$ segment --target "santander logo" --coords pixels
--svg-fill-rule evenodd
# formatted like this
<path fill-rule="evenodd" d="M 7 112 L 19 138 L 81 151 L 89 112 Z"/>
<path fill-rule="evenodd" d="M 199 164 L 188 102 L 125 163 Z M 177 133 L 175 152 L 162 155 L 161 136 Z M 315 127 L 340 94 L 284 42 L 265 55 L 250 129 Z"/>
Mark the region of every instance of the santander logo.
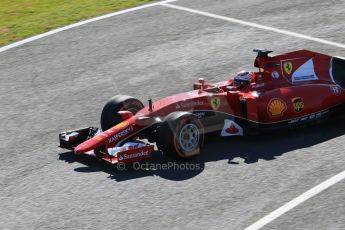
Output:
<path fill-rule="evenodd" d="M 120 155 L 118 159 L 120 160 L 118 161 L 124 161 L 133 159 L 138 158 L 146 157 L 150 157 L 150 152 L 147 150 L 143 150 L 143 151 L 135 153 L 126 153 L 122 155 Z"/>

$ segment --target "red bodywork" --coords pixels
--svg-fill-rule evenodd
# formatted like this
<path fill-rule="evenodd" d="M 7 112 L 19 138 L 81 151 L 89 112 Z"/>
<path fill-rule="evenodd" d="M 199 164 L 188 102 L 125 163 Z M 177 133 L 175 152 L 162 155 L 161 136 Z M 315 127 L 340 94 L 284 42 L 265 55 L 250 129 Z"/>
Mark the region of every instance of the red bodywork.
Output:
<path fill-rule="evenodd" d="M 269 52 L 260 50 L 254 64 L 260 70 L 253 74 L 252 82 L 243 89 L 234 88 L 232 79 L 213 84 L 207 83 L 201 80 L 194 84 L 194 91 L 182 93 L 164 98 L 153 103 L 152 108 L 146 107 L 133 116 L 127 115 L 127 119 L 112 128 L 89 139 L 74 148 L 76 154 L 86 153 L 94 155 L 94 150 L 111 148 L 120 145 L 128 140 L 138 139 L 144 134 L 158 128 L 165 116 L 176 111 L 188 111 L 197 115 L 204 123 L 207 132 L 216 132 L 220 136 L 240 136 L 259 132 L 263 130 L 296 125 L 325 117 L 345 103 L 345 60 L 305 50 L 297 51 L 271 57 L 267 56 Z M 105 152 L 96 156 L 112 163 L 116 163 L 121 160 L 125 162 L 143 159 L 151 156 L 153 149 L 152 144 L 142 148 L 134 149 L 124 153 L 120 153 L 115 157 L 111 157 Z M 123 154 L 127 154 L 127 158 L 123 159 Z"/>

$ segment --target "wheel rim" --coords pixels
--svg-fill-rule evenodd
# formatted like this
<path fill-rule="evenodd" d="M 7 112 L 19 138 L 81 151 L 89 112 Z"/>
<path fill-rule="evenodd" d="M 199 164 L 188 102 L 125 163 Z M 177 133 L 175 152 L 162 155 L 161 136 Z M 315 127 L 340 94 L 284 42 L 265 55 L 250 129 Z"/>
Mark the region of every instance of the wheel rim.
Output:
<path fill-rule="evenodd" d="M 179 135 L 179 144 L 182 150 L 186 152 L 189 152 L 193 150 L 198 147 L 199 143 L 199 138 L 200 134 L 199 129 L 195 124 L 187 124 L 182 127 L 182 128 Z"/>

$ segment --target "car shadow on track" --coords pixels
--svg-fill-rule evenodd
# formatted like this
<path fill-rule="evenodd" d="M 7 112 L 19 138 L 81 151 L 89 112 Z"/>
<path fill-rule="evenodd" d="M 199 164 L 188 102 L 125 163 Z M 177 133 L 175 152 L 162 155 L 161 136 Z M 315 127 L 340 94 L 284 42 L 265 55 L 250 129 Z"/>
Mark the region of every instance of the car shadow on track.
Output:
<path fill-rule="evenodd" d="M 205 163 L 197 160 L 197 158 L 187 161 L 182 162 L 171 161 L 164 157 L 160 151 L 155 151 L 152 158 L 124 166 L 123 164 L 116 165 L 112 165 L 106 162 L 84 155 L 76 155 L 69 151 L 60 154 L 59 159 L 69 163 L 73 163 L 78 162 L 86 166 L 84 166 L 73 169 L 78 172 L 89 173 L 100 171 L 102 171 L 109 174 L 109 178 L 119 181 L 123 181 L 145 177 L 152 176 L 158 176 L 166 179 L 178 181 L 189 179 L 199 174 L 203 171 Z"/>
<path fill-rule="evenodd" d="M 208 141 L 202 150 L 202 154 L 190 160 L 178 162 L 170 161 L 163 156 L 159 151 L 154 152 L 154 157 L 145 161 L 128 166 L 124 169 L 90 157 L 84 156 L 77 156 L 70 152 L 61 153 L 59 159 L 69 163 L 78 162 L 86 166 L 75 168 L 76 172 L 90 173 L 98 171 L 102 171 L 109 174 L 109 178 L 119 181 L 123 181 L 150 176 L 158 176 L 165 179 L 178 181 L 190 179 L 201 173 L 207 167 L 206 163 L 214 161 L 228 160 L 229 167 L 236 167 L 237 164 L 244 164 L 235 161 L 235 158 L 242 158 L 245 164 L 251 164 L 259 161 L 260 159 L 270 161 L 283 154 L 297 149 L 306 148 L 329 140 L 345 134 L 345 122 L 339 120 L 314 126 L 291 130 L 269 133 L 256 136 L 244 137 L 235 137 Z"/>

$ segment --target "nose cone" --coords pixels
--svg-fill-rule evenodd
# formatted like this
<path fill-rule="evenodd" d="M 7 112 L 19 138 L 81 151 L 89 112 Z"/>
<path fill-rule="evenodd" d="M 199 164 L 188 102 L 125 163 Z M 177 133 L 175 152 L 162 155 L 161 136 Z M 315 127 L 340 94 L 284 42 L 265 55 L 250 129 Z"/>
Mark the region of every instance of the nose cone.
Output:
<path fill-rule="evenodd" d="M 76 147 L 74 149 L 74 153 L 77 154 L 85 153 L 86 152 L 90 150 L 88 150 L 89 148 L 87 143 L 86 142 L 88 141 L 84 142 L 80 144 Z"/>
<path fill-rule="evenodd" d="M 102 133 L 99 134 L 80 144 L 74 149 L 74 153 L 77 154 L 85 153 L 101 146 L 113 146 L 119 141 L 120 141 L 127 136 L 131 135 L 132 132 L 137 130 L 134 126 L 135 122 L 135 118 L 131 116 L 131 118 L 118 124 Z"/>
<path fill-rule="evenodd" d="M 77 154 L 79 154 L 87 152 L 92 150 L 104 144 L 107 138 L 103 133 L 102 133 L 80 144 L 74 149 L 74 153 Z"/>

